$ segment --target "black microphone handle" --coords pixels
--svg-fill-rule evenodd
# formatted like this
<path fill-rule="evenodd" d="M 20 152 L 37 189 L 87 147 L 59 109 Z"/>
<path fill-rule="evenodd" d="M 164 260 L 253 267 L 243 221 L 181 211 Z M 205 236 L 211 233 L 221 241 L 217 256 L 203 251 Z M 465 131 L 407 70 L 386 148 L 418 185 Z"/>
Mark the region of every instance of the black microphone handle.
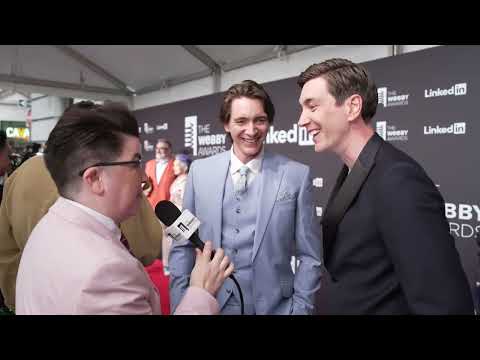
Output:
<path fill-rule="evenodd" d="M 204 245 L 204 243 L 200 238 L 198 234 L 198 230 L 192 234 L 192 235 L 189 240 L 198 248 L 202 251 L 203 251 L 205 243 Z M 213 249 L 212 248 L 211 259 L 212 260 L 215 254 L 215 250 Z"/>

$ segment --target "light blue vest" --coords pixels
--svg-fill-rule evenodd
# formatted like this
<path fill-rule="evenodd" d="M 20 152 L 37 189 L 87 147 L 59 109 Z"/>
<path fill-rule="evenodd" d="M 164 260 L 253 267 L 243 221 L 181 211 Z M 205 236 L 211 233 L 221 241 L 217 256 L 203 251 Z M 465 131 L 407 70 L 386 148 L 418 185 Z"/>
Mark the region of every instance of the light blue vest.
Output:
<path fill-rule="evenodd" d="M 252 285 L 253 278 L 252 267 L 252 255 L 257 214 L 257 210 L 260 205 L 259 203 L 261 178 L 261 173 L 256 176 L 252 183 L 247 186 L 246 192 L 241 195 L 236 195 L 234 192 L 233 181 L 230 172 L 226 178 L 225 190 L 223 200 L 222 223 L 222 247 L 233 262 L 235 267 L 235 276 L 241 287 L 244 300 L 245 310 L 245 314 L 255 314 L 255 302 Z M 223 314 L 240 314 L 240 299 L 237 292 L 236 286 L 233 286 L 234 290 L 221 312 Z"/>

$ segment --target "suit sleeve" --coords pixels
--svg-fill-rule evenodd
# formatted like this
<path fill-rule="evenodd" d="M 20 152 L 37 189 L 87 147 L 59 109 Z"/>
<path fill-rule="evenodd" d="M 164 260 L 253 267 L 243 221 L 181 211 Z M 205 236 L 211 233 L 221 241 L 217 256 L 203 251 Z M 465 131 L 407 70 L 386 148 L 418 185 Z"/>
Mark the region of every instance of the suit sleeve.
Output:
<path fill-rule="evenodd" d="M 296 258 L 299 264 L 295 274 L 294 283 L 293 305 L 292 314 L 312 314 L 314 310 L 315 293 L 319 290 L 322 273 L 321 271 L 322 255 L 322 241 L 319 222 L 317 218 L 313 198 L 313 190 L 312 179 L 310 173 L 310 169 L 308 169 L 303 180 L 297 200 L 296 225 L 295 235 L 296 241 Z"/>
<path fill-rule="evenodd" d="M 217 300 L 207 291 L 201 288 L 197 287 L 189 287 L 186 291 L 180 303 L 176 309 L 174 315 L 215 315 L 219 313 L 219 306 Z"/>
<path fill-rule="evenodd" d="M 81 288 L 81 292 L 74 314 L 97 315 L 148 315 L 155 314 L 155 310 L 149 300 L 151 296 L 152 287 L 147 276 L 140 267 L 137 266 L 138 263 L 126 263 L 122 261 L 115 260 L 111 261 L 107 261 L 90 277 L 86 281 Z"/>
<path fill-rule="evenodd" d="M 448 222 L 445 217 L 443 198 L 423 170 L 414 164 L 400 163 L 390 168 L 379 180 L 377 197 L 372 205 L 376 207 L 377 225 L 392 261 L 411 311 L 416 314 L 473 314 L 473 303 L 467 279 L 462 267 L 453 237 L 450 235 Z"/>
<path fill-rule="evenodd" d="M 170 284 L 170 295 L 171 311 L 173 313 L 179 304 L 189 286 L 191 272 L 194 266 L 195 260 L 195 253 L 193 245 L 189 241 L 185 242 L 173 242 L 169 254 Z M 195 161 L 191 165 L 186 184 L 183 202 L 183 209 L 188 209 L 194 214 L 196 214 L 195 207 L 195 191 L 194 187 L 195 165 Z"/>

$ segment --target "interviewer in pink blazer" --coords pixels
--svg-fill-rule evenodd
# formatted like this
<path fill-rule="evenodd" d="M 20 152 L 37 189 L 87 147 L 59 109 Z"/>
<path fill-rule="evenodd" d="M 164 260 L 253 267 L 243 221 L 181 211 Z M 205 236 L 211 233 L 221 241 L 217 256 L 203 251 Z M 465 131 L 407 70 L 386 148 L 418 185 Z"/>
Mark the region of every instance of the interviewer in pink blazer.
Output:
<path fill-rule="evenodd" d="M 44 158 L 48 169 L 58 189 L 60 197 L 33 230 L 23 252 L 18 271 L 16 286 L 16 314 L 160 314 L 160 299 L 141 263 L 130 254 L 128 241 L 122 234 L 118 225 L 137 211 L 142 192 L 141 184 L 145 179 L 145 174 L 140 166 L 141 152 L 137 122 L 127 108 L 119 104 L 112 103 L 93 109 L 74 109 L 64 113 L 49 137 Z M 224 281 L 233 271 L 233 266 L 220 248 L 210 261 L 212 246 L 208 241 L 203 252 L 197 251 L 196 263 L 190 278 L 190 286 L 177 309 L 175 314 L 216 314 L 219 310 L 215 295 Z"/>

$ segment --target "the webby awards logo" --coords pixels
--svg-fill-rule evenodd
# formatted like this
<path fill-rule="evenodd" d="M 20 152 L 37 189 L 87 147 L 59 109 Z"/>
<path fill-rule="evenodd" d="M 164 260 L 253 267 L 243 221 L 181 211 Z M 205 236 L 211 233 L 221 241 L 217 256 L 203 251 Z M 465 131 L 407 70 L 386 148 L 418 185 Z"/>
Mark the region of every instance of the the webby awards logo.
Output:
<path fill-rule="evenodd" d="M 377 89 L 378 97 L 378 104 L 382 104 L 385 107 L 397 106 L 408 105 L 409 94 L 400 94 L 395 90 L 390 90 L 386 87 L 381 87 Z"/>
<path fill-rule="evenodd" d="M 387 121 L 376 121 L 376 132 L 386 141 L 408 141 L 408 131 L 410 130 L 404 129 L 397 129 L 397 127 L 393 125 L 387 125 Z"/>
<path fill-rule="evenodd" d="M 226 150 L 226 133 L 216 134 L 211 134 L 211 127 L 210 123 L 199 125 L 197 115 L 185 117 L 185 147 L 192 148 L 193 156 L 211 156 Z"/>

